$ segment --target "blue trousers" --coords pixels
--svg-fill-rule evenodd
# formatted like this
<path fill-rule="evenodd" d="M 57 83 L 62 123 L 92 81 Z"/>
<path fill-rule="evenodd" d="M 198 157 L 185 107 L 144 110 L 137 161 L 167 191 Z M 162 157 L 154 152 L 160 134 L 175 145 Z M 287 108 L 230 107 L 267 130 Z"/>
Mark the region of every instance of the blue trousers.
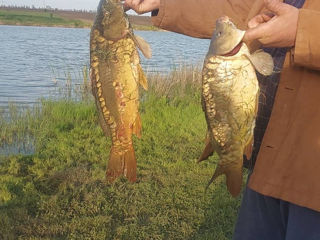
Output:
<path fill-rule="evenodd" d="M 291 203 L 260 194 L 246 187 L 234 232 L 233 240 L 320 240 L 320 213 L 307 208 L 301 207 Z"/>

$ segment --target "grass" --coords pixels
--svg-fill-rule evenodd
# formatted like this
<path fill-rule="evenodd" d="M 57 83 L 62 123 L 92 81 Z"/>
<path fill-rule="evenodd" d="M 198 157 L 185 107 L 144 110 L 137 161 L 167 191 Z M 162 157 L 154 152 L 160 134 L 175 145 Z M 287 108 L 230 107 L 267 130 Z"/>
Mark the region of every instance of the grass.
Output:
<path fill-rule="evenodd" d="M 84 22 L 80 20 L 74 20 L 63 18 L 53 13 L 47 12 L 34 12 L 22 11 L 4 10 L 0 10 L 0 23 L 8 25 L 16 25 L 39 26 L 52 26 L 75 27 L 79 27 L 81 28 L 86 27 L 90 27 L 90 24 Z"/>
<path fill-rule="evenodd" d="M 159 28 L 152 25 L 146 25 L 132 24 L 132 28 L 135 30 L 144 31 L 160 31 L 160 29 Z"/>
<path fill-rule="evenodd" d="M 215 168 L 217 157 L 212 157 L 207 161 L 196 165 L 196 161 L 204 146 L 203 142 L 206 129 L 205 119 L 200 104 L 200 95 L 199 72 L 195 69 L 180 69 L 166 76 L 156 75 L 150 76 L 150 91 L 143 94 L 140 109 L 143 125 L 143 135 L 141 139 L 133 139 L 138 163 L 138 182 L 134 184 L 129 183 L 124 179 L 119 179 L 112 184 L 105 183 L 105 170 L 110 147 L 110 140 L 105 138 L 98 124 L 96 109 L 91 98 L 75 101 L 66 98 L 56 101 L 45 100 L 41 102 L 40 106 L 30 111 L 18 114 L 16 110 L 11 109 L 11 120 L 2 119 L 0 131 L 2 144 L 9 143 L 11 138 L 22 142 L 24 135 L 33 136 L 35 149 L 33 154 L 1 156 L 0 163 L 0 239 L 151 239 L 209 239 L 222 240 L 231 239 L 240 199 L 234 199 L 227 193 L 223 178 L 211 185 L 207 193 L 203 191 Z"/>

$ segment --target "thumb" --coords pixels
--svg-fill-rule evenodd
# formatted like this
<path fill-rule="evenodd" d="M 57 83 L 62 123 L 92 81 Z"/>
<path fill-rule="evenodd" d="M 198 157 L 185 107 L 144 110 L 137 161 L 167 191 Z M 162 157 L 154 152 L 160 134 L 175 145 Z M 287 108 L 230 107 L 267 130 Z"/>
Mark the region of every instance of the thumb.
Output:
<path fill-rule="evenodd" d="M 265 7 L 269 10 L 277 15 L 281 15 L 287 11 L 287 7 L 286 4 L 285 4 L 278 0 L 264 0 L 265 4 Z"/>

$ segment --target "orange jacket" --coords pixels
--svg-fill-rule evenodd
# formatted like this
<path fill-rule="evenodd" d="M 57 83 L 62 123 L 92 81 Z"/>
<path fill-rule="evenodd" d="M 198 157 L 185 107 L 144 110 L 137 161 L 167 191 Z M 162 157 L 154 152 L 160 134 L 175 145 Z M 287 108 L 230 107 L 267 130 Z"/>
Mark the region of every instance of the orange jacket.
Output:
<path fill-rule="evenodd" d="M 320 0 L 307 0 L 299 14 L 298 27 L 295 48 L 287 53 L 278 88 L 277 93 L 269 123 L 259 152 L 254 170 L 249 182 L 249 187 L 260 193 L 294 203 L 320 212 L 320 70 Z M 161 5 L 157 16 L 152 17 L 153 24 L 164 29 L 199 38 L 210 38 L 214 29 L 216 19 L 223 15 L 228 15 L 239 28 L 246 29 L 245 23 L 251 8 L 257 0 L 161 0 Z"/>

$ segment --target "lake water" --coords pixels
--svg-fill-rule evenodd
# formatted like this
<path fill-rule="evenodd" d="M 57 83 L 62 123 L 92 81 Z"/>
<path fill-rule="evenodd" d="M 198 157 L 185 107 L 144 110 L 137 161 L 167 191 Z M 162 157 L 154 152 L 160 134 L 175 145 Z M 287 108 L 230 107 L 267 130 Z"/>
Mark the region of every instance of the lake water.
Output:
<path fill-rule="evenodd" d="M 31 105 L 37 101 L 40 97 L 54 96 L 58 88 L 66 84 L 66 79 L 71 80 L 72 84 L 77 84 L 82 81 L 83 77 L 82 71 L 84 66 L 89 66 L 89 29 L 52 28 L 44 27 L 0 26 L 0 107 L 6 108 L 9 102 L 16 103 L 21 106 L 26 105 Z M 153 53 L 153 57 L 149 60 L 142 57 L 142 63 L 143 69 L 147 72 L 167 72 L 184 64 L 202 64 L 205 55 L 209 45 L 209 40 L 197 39 L 169 32 L 136 31 L 136 34 L 142 36 L 151 46 Z"/>

